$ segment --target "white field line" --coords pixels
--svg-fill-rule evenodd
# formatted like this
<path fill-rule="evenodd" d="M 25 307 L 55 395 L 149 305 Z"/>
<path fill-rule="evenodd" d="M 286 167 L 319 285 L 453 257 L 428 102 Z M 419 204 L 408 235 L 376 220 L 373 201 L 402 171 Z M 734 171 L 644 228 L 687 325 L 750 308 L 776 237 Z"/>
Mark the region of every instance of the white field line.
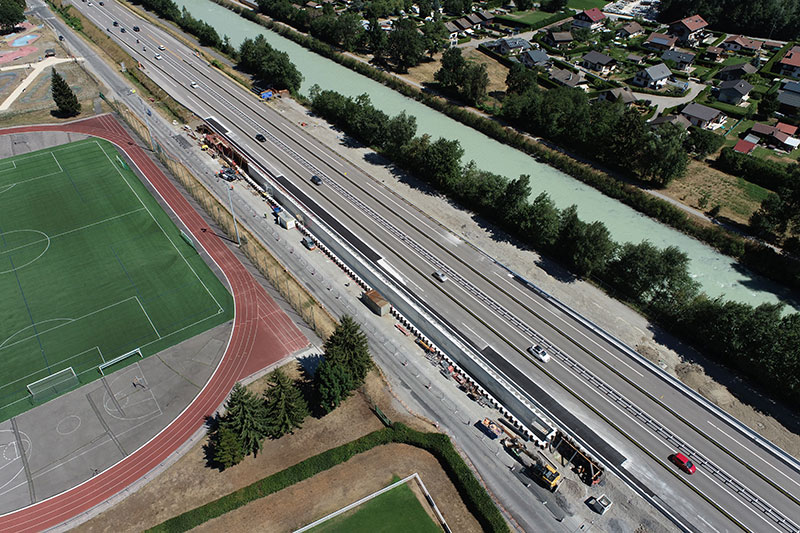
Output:
<path fill-rule="evenodd" d="M 146 317 L 152 328 L 160 339 L 162 338 L 161 335 L 158 330 L 155 326 L 149 315 L 143 306 L 138 296 L 135 296 L 136 300 L 139 305 L 139 306 Z"/>
<path fill-rule="evenodd" d="M 95 346 L 78 353 L 66 359 L 60 360 L 58 364 L 65 363 L 82 355 L 93 350 L 97 350 L 100 355 L 102 360 L 102 354 L 100 351 L 99 347 Z M 39 370 L 17 379 L 4 385 L 0 386 L 0 389 L 21 381 L 26 380 L 30 378 L 36 374 L 40 373 L 44 370 Z M 16 400 L 6 405 L 12 405 L 20 400 Z M 79 375 L 85 373 L 85 371 L 76 374 Z"/>
<path fill-rule="evenodd" d="M 98 141 L 95 141 L 98 146 L 104 154 L 122 179 L 139 201 L 142 206 L 146 209 L 155 223 L 161 230 L 165 237 L 195 276 L 218 307 L 220 310 L 222 307 L 203 281 L 184 256 L 180 252 L 174 242 L 170 239 L 165 230 L 143 202 L 141 198 L 124 176 L 117 166 L 116 166 L 111 158 L 105 151 Z"/>
<path fill-rule="evenodd" d="M 51 155 L 58 166 L 60 172 L 63 172 L 63 169 L 57 159 L 54 153 L 51 150 L 50 155 Z"/>

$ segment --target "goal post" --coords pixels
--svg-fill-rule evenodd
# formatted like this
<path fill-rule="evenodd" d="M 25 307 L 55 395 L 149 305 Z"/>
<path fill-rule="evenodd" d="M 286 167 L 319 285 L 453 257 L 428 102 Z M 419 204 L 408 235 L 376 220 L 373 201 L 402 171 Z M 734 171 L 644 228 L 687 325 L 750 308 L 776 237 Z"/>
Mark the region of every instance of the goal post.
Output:
<path fill-rule="evenodd" d="M 130 357 L 138 355 L 142 359 L 143 355 L 139 347 L 117 357 L 98 365 L 98 370 L 101 374 L 101 375 L 105 376 L 105 370 L 110 367 L 119 363 Z"/>
<path fill-rule="evenodd" d="M 26 386 L 34 402 L 37 402 L 57 396 L 79 385 L 79 379 L 71 366 L 63 369 L 31 383 Z"/>

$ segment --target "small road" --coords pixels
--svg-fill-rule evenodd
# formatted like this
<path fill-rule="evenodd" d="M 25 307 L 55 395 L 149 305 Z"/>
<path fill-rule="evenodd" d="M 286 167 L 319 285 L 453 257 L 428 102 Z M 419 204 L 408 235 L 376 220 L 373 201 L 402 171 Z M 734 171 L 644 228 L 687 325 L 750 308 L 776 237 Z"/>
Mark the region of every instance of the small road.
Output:
<path fill-rule="evenodd" d="M 636 92 L 633 93 L 636 97 L 642 100 L 650 100 L 657 108 L 657 113 L 660 114 L 664 109 L 687 103 L 693 100 L 701 90 L 702 91 L 706 86 L 700 83 L 689 81 L 689 89 L 685 95 L 680 97 L 675 97 L 655 95 L 646 93 Z"/>

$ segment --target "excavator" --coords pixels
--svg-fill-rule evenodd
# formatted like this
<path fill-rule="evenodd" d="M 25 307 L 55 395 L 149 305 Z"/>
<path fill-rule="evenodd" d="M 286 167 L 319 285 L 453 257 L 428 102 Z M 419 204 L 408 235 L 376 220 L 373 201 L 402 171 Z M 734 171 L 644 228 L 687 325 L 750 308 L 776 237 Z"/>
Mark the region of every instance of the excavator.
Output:
<path fill-rule="evenodd" d="M 555 492 L 563 478 L 553 463 L 546 458 L 541 452 L 532 453 L 521 443 L 517 437 L 505 437 L 501 443 L 505 446 L 510 453 L 517 457 L 520 462 L 525 466 L 527 475 L 552 492 Z"/>

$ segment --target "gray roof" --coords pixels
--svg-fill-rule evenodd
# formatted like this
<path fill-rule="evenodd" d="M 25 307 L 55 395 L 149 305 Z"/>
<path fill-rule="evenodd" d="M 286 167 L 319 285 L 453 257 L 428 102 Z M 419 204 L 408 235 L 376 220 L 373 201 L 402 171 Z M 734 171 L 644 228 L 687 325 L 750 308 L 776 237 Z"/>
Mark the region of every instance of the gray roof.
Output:
<path fill-rule="evenodd" d="M 634 21 L 624 26 L 621 30 L 627 32 L 625 33 L 632 34 L 642 32 L 643 30 L 642 26 L 637 22 Z"/>
<path fill-rule="evenodd" d="M 626 104 L 633 103 L 637 101 L 638 99 L 629 88 L 625 87 L 619 87 L 604 91 L 612 96 L 610 98 L 607 94 L 606 98 L 613 101 L 620 101 Z"/>
<path fill-rule="evenodd" d="M 456 25 L 451 22 L 447 21 L 449 22 L 445 22 L 445 26 L 449 33 L 459 32 L 460 30 Z"/>
<path fill-rule="evenodd" d="M 795 93 L 800 93 L 800 82 L 794 81 L 788 81 L 783 85 L 782 89 L 788 91 Z"/>
<path fill-rule="evenodd" d="M 575 73 L 569 70 L 554 68 L 550 73 L 550 78 L 563 84 L 569 87 L 575 87 L 584 81 L 584 78 L 579 73 Z"/>
<path fill-rule="evenodd" d="M 750 63 L 741 63 L 743 64 L 727 65 L 721 69 L 720 68 L 720 73 L 726 72 L 734 70 L 741 69 L 746 74 L 750 74 L 755 73 L 758 69 Z"/>
<path fill-rule="evenodd" d="M 796 108 L 800 108 L 800 92 L 796 92 L 788 89 L 778 91 L 778 96 L 777 98 L 779 102 L 785 105 Z"/>
<path fill-rule="evenodd" d="M 659 63 L 659 64 L 649 67 L 644 70 L 652 80 L 658 81 L 667 78 L 672 75 L 671 70 L 663 63 Z"/>
<path fill-rule="evenodd" d="M 632 61 L 638 63 L 642 61 L 644 57 L 634 54 L 630 53 L 626 58 L 627 60 Z"/>
<path fill-rule="evenodd" d="M 522 53 L 520 60 L 523 56 L 527 56 L 533 64 L 542 64 L 547 63 L 550 59 L 547 53 L 539 49 L 529 50 Z"/>
<path fill-rule="evenodd" d="M 554 42 L 569 42 L 573 40 L 573 37 L 570 30 L 565 32 L 551 32 L 550 34 Z"/>
<path fill-rule="evenodd" d="M 677 63 L 686 63 L 688 64 L 693 62 L 695 58 L 695 54 L 677 51 L 675 50 L 667 50 L 662 54 L 661 59 L 664 61 L 671 60 Z"/>
<path fill-rule="evenodd" d="M 751 84 L 744 80 L 738 79 L 740 80 L 731 80 L 721 83 L 719 87 L 720 91 L 726 91 L 731 90 L 735 91 L 744 96 L 748 94 L 753 88 Z"/>
<path fill-rule="evenodd" d="M 473 24 L 479 24 L 483 22 L 483 19 L 480 17 L 475 13 L 470 14 L 465 17 Z"/>
<path fill-rule="evenodd" d="M 604 65 L 609 65 L 615 63 L 616 61 L 615 59 L 607 55 L 594 50 L 592 50 L 583 56 L 582 60 L 590 63 Z"/>
<path fill-rule="evenodd" d="M 691 122 L 687 118 L 682 115 L 669 115 L 665 116 L 661 116 L 651 121 L 650 124 L 652 127 L 661 125 L 667 123 L 671 123 L 679 126 L 683 128 L 683 129 L 687 129 L 691 126 Z"/>
<path fill-rule="evenodd" d="M 682 115 L 699 119 L 703 121 L 711 121 L 718 117 L 722 112 L 719 110 L 700 104 L 691 101 L 681 112 Z"/>
<path fill-rule="evenodd" d="M 508 48 L 514 49 L 515 48 L 520 48 L 524 50 L 530 49 L 531 47 L 530 43 L 526 40 L 522 38 L 516 37 L 509 38 L 505 38 L 501 39 L 495 42 L 499 45 L 504 42 Z"/>

